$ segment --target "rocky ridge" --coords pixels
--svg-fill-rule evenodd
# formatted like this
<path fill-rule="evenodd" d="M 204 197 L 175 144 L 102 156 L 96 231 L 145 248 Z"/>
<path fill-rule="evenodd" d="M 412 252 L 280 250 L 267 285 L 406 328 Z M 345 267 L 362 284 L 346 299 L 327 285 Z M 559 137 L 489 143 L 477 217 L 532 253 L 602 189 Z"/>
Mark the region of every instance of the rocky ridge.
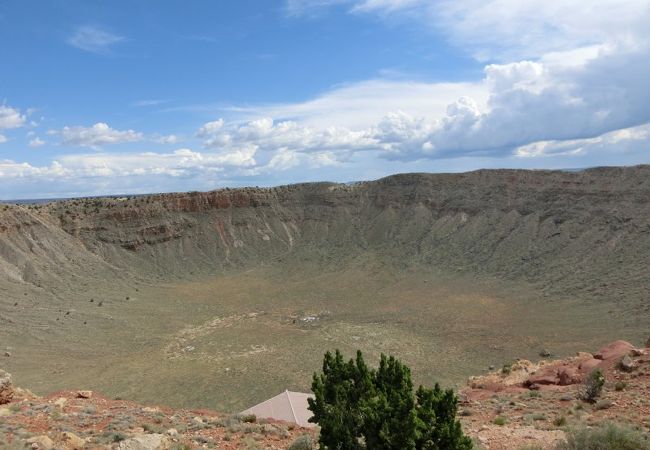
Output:
<path fill-rule="evenodd" d="M 646 272 L 650 242 L 650 165 L 624 168 L 596 168 L 577 172 L 509 170 L 484 170 L 460 174 L 404 174 L 356 184 L 313 183 L 267 188 L 249 188 L 117 198 L 78 199 L 39 205 L 0 205 L 0 280 L 47 286 L 67 282 L 71 276 L 137 276 L 169 279 L 219 273 L 229 269 L 246 268 L 283 261 L 307 261 L 313 265 L 338 265 L 370 251 L 396 267 L 425 266 L 531 282 L 547 294 L 611 300 L 625 307 L 647 314 L 650 306 L 639 301 L 647 295 Z"/>

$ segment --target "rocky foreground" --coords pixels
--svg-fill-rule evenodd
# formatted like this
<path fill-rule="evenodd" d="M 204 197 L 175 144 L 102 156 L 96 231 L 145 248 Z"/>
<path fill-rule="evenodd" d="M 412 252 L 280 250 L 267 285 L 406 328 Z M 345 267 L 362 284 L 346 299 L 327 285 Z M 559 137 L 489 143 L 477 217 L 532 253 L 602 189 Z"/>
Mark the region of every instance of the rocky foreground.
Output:
<path fill-rule="evenodd" d="M 605 346 L 595 353 L 579 352 L 575 357 L 557 360 L 545 359 L 535 363 L 524 360 L 517 360 L 483 376 L 469 378 L 467 388 L 461 391 L 461 418 L 465 431 L 487 450 L 529 448 L 554 449 L 557 444 L 565 439 L 565 430 L 572 427 L 591 426 L 612 422 L 628 425 L 646 432 L 650 431 L 650 347 L 650 338 L 643 349 L 624 341 L 616 341 Z M 592 403 L 580 399 L 588 373 L 600 368 L 606 380 L 602 394 Z"/>
<path fill-rule="evenodd" d="M 565 431 L 571 427 L 590 426 L 611 422 L 625 424 L 646 432 L 650 432 L 650 339 L 642 349 L 624 341 L 617 341 L 607 345 L 594 354 L 580 352 L 576 357 L 556 360 L 546 359 L 536 362 L 517 360 L 485 375 L 470 378 L 467 387 L 460 392 L 460 414 L 466 433 L 473 437 L 478 447 L 490 450 L 531 448 L 552 449 L 565 438 Z M 147 407 L 119 399 L 109 399 L 90 391 L 63 391 L 40 397 L 12 385 L 11 376 L 0 370 L 0 448 L 63 449 L 106 449 L 141 450 L 201 448 L 217 448 L 278 449 L 289 448 L 296 440 L 307 441 L 317 432 L 286 423 L 257 419 L 253 416 L 229 416 L 206 410 L 176 410 L 164 407 Z M 603 393 L 594 403 L 580 399 L 586 377 L 594 369 L 601 369 L 606 379 Z"/>

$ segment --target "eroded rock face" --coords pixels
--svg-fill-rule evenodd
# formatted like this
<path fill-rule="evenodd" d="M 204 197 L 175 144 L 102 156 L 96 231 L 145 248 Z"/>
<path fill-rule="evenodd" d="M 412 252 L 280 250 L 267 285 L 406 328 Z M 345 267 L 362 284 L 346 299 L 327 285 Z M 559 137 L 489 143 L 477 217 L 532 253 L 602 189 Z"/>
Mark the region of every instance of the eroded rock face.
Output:
<path fill-rule="evenodd" d="M 14 396 L 14 392 L 10 374 L 0 369 L 0 404 L 4 404 L 8 403 L 12 400 Z"/>
<path fill-rule="evenodd" d="M 213 192 L 166 194 L 124 198 L 81 199 L 56 202 L 34 209 L 11 205 L 0 211 L 0 277 L 50 287 L 70 274 L 83 273 L 86 278 L 88 267 L 94 267 L 101 276 L 117 267 L 147 275 L 151 273 L 178 276 L 214 272 L 234 267 L 250 267 L 297 253 L 300 258 L 329 253 L 335 261 L 362 251 L 376 251 L 388 260 L 444 267 L 453 267 L 538 283 L 555 292 L 570 296 L 596 285 L 598 289 L 588 291 L 589 296 L 643 305 L 647 264 L 643 258 L 650 252 L 650 165 L 625 168 L 597 168 L 574 173 L 559 171 L 485 170 L 461 174 L 404 174 L 356 184 L 311 183 L 271 188 L 224 189 Z"/>

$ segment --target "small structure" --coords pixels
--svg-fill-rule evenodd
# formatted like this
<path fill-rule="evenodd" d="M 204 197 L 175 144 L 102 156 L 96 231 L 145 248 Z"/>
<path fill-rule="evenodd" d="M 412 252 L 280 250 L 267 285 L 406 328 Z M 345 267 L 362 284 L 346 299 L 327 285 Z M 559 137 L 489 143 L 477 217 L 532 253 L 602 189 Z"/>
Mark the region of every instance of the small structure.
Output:
<path fill-rule="evenodd" d="M 312 394 L 293 392 L 286 390 L 284 392 L 252 407 L 245 410 L 240 414 L 253 414 L 259 418 L 266 418 L 295 423 L 302 427 L 313 427 L 316 425 L 307 421 L 313 415 L 308 408 L 308 398 L 313 398 Z"/>

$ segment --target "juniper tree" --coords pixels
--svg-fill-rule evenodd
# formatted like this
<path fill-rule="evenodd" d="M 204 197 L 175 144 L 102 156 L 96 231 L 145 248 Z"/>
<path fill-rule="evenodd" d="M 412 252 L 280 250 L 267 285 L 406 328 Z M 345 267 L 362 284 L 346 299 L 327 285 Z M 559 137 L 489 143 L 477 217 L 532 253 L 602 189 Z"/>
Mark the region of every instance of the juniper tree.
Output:
<path fill-rule="evenodd" d="M 357 352 L 356 359 L 345 362 L 338 349 L 333 356 L 329 351 L 325 355 L 322 374 L 314 374 L 312 388 L 315 395 L 309 402 L 309 409 L 314 413 L 310 421 L 321 426 L 319 441 L 321 449 L 336 450 L 468 450 L 472 448 L 471 440 L 463 435 L 460 423 L 456 419 L 457 399 L 452 390 L 443 391 L 437 383 L 432 390 L 421 386 L 414 395 L 410 369 L 395 358 L 382 355 L 379 366 L 376 370 L 369 370 L 364 361 L 361 352 Z"/>

